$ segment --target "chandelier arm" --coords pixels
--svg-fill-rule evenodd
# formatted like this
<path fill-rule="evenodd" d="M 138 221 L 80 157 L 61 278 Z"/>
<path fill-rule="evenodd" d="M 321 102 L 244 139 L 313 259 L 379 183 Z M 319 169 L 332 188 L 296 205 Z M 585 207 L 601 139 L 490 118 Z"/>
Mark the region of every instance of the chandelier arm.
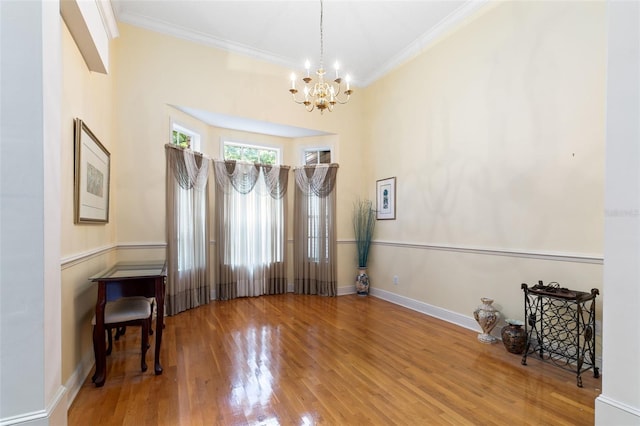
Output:
<path fill-rule="evenodd" d="M 351 93 L 352 95 L 353 90 L 349 89 L 346 90 L 342 92 L 341 91 L 342 85 L 341 87 L 341 82 L 337 82 L 333 81 L 337 84 L 337 88 L 334 84 L 330 86 L 333 87 L 334 93 L 333 98 L 334 102 L 332 103 L 344 104 L 348 103 Z M 340 96 L 343 95 L 342 99 Z"/>
<path fill-rule="evenodd" d="M 347 95 L 346 99 L 342 100 L 340 100 L 336 95 L 335 100 L 338 104 L 346 104 L 348 103 L 350 99 L 350 95 Z"/>
<path fill-rule="evenodd" d="M 302 100 L 298 100 L 296 96 L 297 94 L 297 90 L 296 92 L 292 92 L 292 99 L 295 103 L 300 104 L 306 104 L 310 102 L 308 100 L 303 98 Z M 291 93 L 291 90 L 290 91 Z"/>

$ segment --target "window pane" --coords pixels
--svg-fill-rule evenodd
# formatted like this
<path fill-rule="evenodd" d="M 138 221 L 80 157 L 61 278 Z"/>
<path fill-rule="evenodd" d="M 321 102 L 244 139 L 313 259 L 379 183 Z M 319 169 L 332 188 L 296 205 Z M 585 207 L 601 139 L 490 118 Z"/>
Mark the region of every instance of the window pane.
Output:
<path fill-rule="evenodd" d="M 319 152 L 320 154 L 320 156 L 319 163 L 324 164 L 330 164 L 331 162 L 331 151 L 329 150 L 324 150 Z"/>
<path fill-rule="evenodd" d="M 331 150 L 311 149 L 309 150 L 305 150 L 304 157 L 306 165 L 321 164 L 331 164 Z"/>
<path fill-rule="evenodd" d="M 225 160 L 230 160 L 245 161 L 253 163 L 259 163 L 273 165 L 278 164 L 278 155 L 279 151 L 276 149 L 272 149 L 225 142 L 223 150 Z"/>
<path fill-rule="evenodd" d="M 243 151 L 244 160 L 247 161 L 255 163 L 259 162 L 259 153 L 257 149 L 253 148 L 249 148 L 245 147 Z"/>
<path fill-rule="evenodd" d="M 305 164 L 308 165 L 318 164 L 318 152 L 316 151 L 306 151 L 305 154 Z"/>
<path fill-rule="evenodd" d="M 224 148 L 224 159 L 227 160 L 242 160 L 242 151 L 241 147 L 236 146 L 232 145 L 225 145 Z"/>
<path fill-rule="evenodd" d="M 268 150 L 261 150 L 260 155 L 260 161 L 262 164 L 266 164 L 273 165 L 276 163 L 276 154 L 274 151 Z"/>
<path fill-rule="evenodd" d="M 172 143 L 179 146 L 183 148 L 190 149 L 196 151 L 200 151 L 200 135 L 193 131 L 183 127 L 177 124 L 173 123 L 172 125 L 171 138 Z"/>
<path fill-rule="evenodd" d="M 191 136 L 186 134 L 179 131 L 173 130 L 172 133 L 172 143 L 184 148 L 191 148 L 191 142 L 192 138 Z"/>

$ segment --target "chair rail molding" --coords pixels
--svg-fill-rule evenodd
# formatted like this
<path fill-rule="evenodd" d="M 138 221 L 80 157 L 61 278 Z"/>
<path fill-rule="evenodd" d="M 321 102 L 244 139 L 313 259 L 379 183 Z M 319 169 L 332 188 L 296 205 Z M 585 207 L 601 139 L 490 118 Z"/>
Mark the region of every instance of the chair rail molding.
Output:
<path fill-rule="evenodd" d="M 578 263 L 603 264 L 603 256 L 599 254 L 566 253 L 562 252 L 547 252 L 519 249 L 512 249 L 506 248 L 502 249 L 452 245 L 442 244 L 416 243 L 408 243 L 392 241 L 374 240 L 373 245 L 411 249 L 435 250 L 475 254 L 493 256 L 504 256 L 542 260 Z"/>
<path fill-rule="evenodd" d="M 75 266 L 88 260 L 106 254 L 111 251 L 116 249 L 117 246 L 114 244 L 111 244 L 91 249 L 84 252 L 78 253 L 72 255 L 66 256 L 61 259 L 61 269 L 63 270 Z"/>
<path fill-rule="evenodd" d="M 123 243 L 117 244 L 116 248 L 119 250 L 124 250 L 147 249 L 164 249 L 168 246 L 166 242 L 153 242 L 149 243 Z"/>

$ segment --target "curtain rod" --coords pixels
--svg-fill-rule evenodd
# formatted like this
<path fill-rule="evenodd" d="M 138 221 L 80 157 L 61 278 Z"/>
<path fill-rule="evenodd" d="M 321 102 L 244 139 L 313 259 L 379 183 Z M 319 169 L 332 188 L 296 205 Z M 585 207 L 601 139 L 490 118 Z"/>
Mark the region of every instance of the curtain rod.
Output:
<path fill-rule="evenodd" d="M 190 149 L 180 147 L 173 144 L 167 144 L 169 143 L 165 144 L 165 148 L 169 148 L 174 149 L 181 151 L 187 151 L 191 152 L 195 156 L 203 157 L 204 158 L 208 160 L 211 160 L 211 158 L 204 154 L 196 151 L 188 150 Z"/>
<path fill-rule="evenodd" d="M 213 162 L 226 163 L 232 163 L 248 165 L 262 167 L 277 167 L 285 169 L 291 169 L 291 166 L 285 165 L 275 165 L 260 163 L 256 163 L 248 161 L 242 160 L 228 160 L 212 159 Z"/>
<path fill-rule="evenodd" d="M 298 166 L 294 167 L 294 170 L 304 169 L 313 168 L 331 168 L 336 167 L 334 168 L 339 168 L 339 164 L 338 163 L 334 163 L 326 164 L 328 163 L 324 163 L 320 164 L 310 165 Z"/>

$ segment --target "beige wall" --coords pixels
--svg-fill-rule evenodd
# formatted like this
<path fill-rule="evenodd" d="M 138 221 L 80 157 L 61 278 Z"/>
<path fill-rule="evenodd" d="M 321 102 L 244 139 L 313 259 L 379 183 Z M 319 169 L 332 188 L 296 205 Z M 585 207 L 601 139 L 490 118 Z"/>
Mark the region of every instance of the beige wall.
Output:
<path fill-rule="evenodd" d="M 64 22 L 62 28 L 62 66 L 63 70 L 61 115 L 62 125 L 61 170 L 61 266 L 62 382 L 72 389 L 85 379 L 93 363 L 90 321 L 95 307 L 96 289 L 86 278 L 110 265 L 115 259 L 115 232 L 117 221 L 115 210 L 117 203 L 117 190 L 114 186 L 114 163 L 118 161 L 118 146 L 112 136 L 112 78 L 106 75 L 90 72 Z M 110 220 L 108 224 L 74 224 L 74 134 L 73 121 L 76 117 L 83 120 L 110 153 L 112 162 L 110 200 Z"/>
<path fill-rule="evenodd" d="M 118 158 L 118 147 L 112 136 L 112 78 L 106 75 L 89 71 L 66 26 L 63 23 L 63 62 L 62 135 L 63 141 L 61 158 L 62 176 L 62 233 L 64 237 L 62 241 L 62 253 L 63 257 L 82 253 L 88 249 L 92 249 L 114 242 L 116 224 L 114 207 L 117 203 L 117 197 L 113 190 L 113 164 Z M 110 222 L 105 225 L 74 225 L 74 118 L 81 118 L 110 153 L 112 162 L 112 190 L 110 196 Z"/>
<path fill-rule="evenodd" d="M 369 181 L 397 175 L 397 220 L 378 222 L 371 260 L 372 285 L 376 288 L 469 316 L 482 296 L 493 297 L 506 316 L 522 318 L 521 282 L 556 281 L 567 287 L 585 290 L 602 286 L 604 167 L 604 140 L 606 12 L 605 2 L 502 2 L 438 43 L 421 55 L 367 88 L 365 96 L 370 168 Z M 398 286 L 392 284 L 393 275 L 400 277 Z"/>

